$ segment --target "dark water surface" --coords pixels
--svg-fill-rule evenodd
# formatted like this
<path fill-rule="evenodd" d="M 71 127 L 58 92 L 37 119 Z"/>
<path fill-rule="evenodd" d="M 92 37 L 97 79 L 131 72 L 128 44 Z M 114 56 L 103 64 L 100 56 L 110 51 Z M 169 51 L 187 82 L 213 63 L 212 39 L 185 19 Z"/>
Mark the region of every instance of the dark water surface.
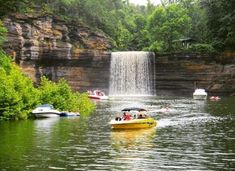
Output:
<path fill-rule="evenodd" d="M 223 98 L 219 101 L 215 102 L 205 101 L 196 101 L 189 98 L 155 98 L 151 97 L 141 98 L 127 98 L 122 97 L 102 102 L 96 101 L 97 105 L 97 109 L 90 117 L 72 118 L 59 118 L 10 122 L 0 122 L 0 170 L 11 170 L 15 171 L 28 170 L 137 170 L 222 170 L 235 170 L 235 98 Z M 157 128 L 141 130 L 121 131 L 113 131 L 108 123 L 111 119 L 117 113 L 123 108 L 132 106 L 143 107 L 149 110 L 149 114 L 159 121 Z M 165 113 L 161 113 L 161 107 L 168 105 L 171 110 Z"/>

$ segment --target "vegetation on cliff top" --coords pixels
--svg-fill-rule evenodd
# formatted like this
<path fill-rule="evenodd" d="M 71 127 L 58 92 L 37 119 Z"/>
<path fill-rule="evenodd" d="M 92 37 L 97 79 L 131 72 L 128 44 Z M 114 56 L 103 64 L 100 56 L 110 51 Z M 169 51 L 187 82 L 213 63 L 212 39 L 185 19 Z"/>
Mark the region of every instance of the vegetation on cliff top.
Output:
<path fill-rule="evenodd" d="M 162 0 L 160 5 L 154 6 L 151 2 L 151 0 L 147 0 L 147 6 L 137 6 L 129 3 L 129 0 L 99 0 L 99 3 L 95 0 L 24 0 L 20 1 L 14 0 L 0 0 L 0 18 L 14 12 L 37 14 L 51 14 L 68 21 L 75 21 L 89 25 L 90 27 L 98 29 L 102 31 L 112 39 L 114 44 L 114 49 L 119 50 L 154 50 L 162 52 L 191 50 L 192 51 L 201 51 L 201 46 L 205 50 L 210 52 L 215 50 L 234 50 L 235 39 L 234 12 L 235 1 L 219 0 Z M 183 46 L 183 41 L 189 38 L 197 45 L 190 49 L 186 46 Z"/>
<path fill-rule="evenodd" d="M 155 6 L 148 0 L 147 6 L 137 6 L 132 4 L 127 0 L 99 0 L 99 4 L 96 0 L 27 0 L 20 1 L 12 0 L 0 0 L 0 17 L 16 11 L 23 13 L 40 14 L 51 14 L 59 17 L 64 20 L 75 21 L 86 24 L 93 28 L 99 29 L 108 35 L 114 42 L 114 49 L 119 50 L 144 50 L 171 51 L 180 51 L 189 50 L 187 46 L 182 46 L 182 41 L 186 38 L 190 38 L 196 46 L 190 50 L 197 51 L 202 47 L 210 52 L 215 50 L 234 50 L 235 39 L 234 12 L 235 1 L 219 0 L 162 0 L 160 5 Z"/>

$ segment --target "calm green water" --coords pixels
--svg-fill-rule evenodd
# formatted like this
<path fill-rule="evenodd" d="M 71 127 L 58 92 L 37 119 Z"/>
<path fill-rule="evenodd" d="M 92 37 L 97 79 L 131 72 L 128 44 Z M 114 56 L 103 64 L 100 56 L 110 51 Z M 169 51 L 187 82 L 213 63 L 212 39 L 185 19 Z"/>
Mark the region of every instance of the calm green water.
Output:
<path fill-rule="evenodd" d="M 156 98 L 148 97 L 146 98 L 118 98 L 103 102 L 96 101 L 98 108 L 90 117 L 84 118 L 59 118 L 10 122 L 0 122 L 0 170 L 11 170 L 16 171 L 31 170 L 35 171 L 40 170 L 132 170 L 205 170 L 235 170 L 235 98 L 223 98 L 219 101 L 215 102 L 205 101 L 196 101 L 189 98 Z M 151 116 L 158 120 L 158 124 L 157 128 L 143 130 L 121 131 L 112 131 L 108 123 L 113 116 L 123 108 L 134 106 L 147 108 Z M 161 107 L 165 105 L 169 105 L 171 110 L 166 113 L 161 113 Z"/>

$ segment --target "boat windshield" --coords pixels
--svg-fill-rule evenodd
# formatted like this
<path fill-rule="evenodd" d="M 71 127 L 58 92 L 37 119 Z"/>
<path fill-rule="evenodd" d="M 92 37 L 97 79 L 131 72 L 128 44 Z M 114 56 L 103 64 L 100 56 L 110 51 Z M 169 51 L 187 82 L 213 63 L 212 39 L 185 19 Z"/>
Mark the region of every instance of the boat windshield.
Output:
<path fill-rule="evenodd" d="M 54 109 L 54 107 L 52 105 L 48 104 L 45 104 L 37 106 L 39 108 L 47 108 Z"/>
<path fill-rule="evenodd" d="M 146 111 L 148 110 L 141 108 L 134 107 L 130 108 L 125 108 L 121 111 L 130 111 L 128 112 L 132 111 L 136 111 L 141 112 L 142 111 Z"/>

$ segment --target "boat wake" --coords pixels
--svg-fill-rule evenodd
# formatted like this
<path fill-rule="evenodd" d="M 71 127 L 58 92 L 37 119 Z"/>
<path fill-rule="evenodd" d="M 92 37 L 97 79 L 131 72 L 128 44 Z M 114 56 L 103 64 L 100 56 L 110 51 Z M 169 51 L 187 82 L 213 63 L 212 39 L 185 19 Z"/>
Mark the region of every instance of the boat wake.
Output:
<path fill-rule="evenodd" d="M 209 122 L 216 122 L 221 119 L 219 117 L 209 116 L 194 116 L 190 115 L 188 116 L 176 117 L 160 119 L 158 121 L 157 128 L 161 128 L 172 127 L 172 126 L 177 127 L 185 127 L 189 125 L 196 125 L 203 124 Z"/>

